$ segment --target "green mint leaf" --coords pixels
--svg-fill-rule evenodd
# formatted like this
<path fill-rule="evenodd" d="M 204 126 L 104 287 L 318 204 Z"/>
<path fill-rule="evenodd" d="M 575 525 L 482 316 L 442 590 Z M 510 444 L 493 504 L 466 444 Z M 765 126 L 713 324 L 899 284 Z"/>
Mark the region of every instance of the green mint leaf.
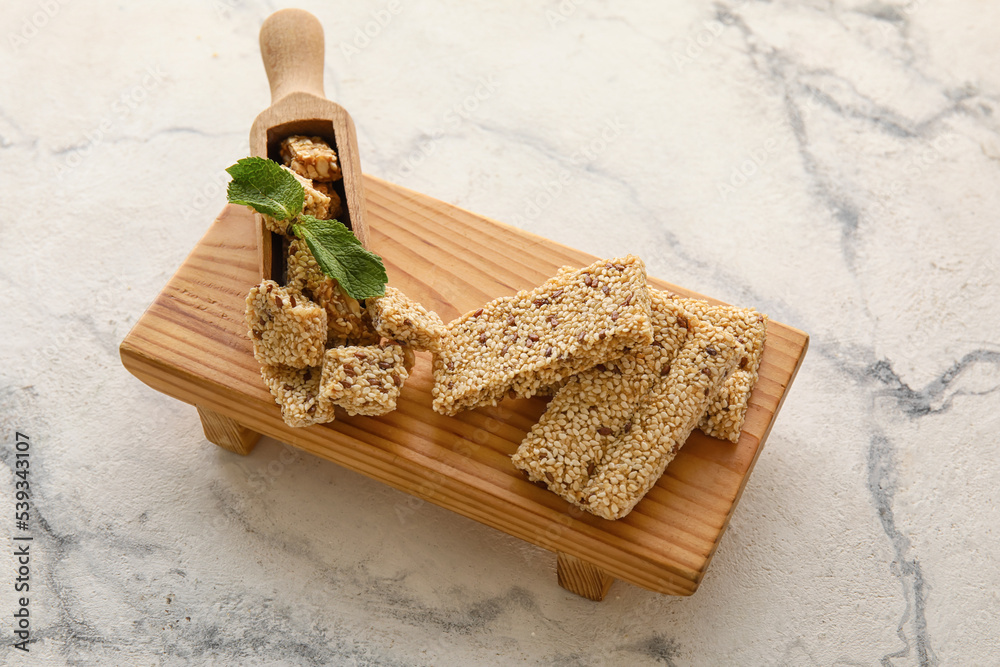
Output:
<path fill-rule="evenodd" d="M 305 241 L 323 272 L 338 282 L 343 290 L 351 297 L 358 300 L 385 295 L 387 276 L 382 259 L 376 254 L 365 249 L 351 231 L 342 223 L 336 220 L 322 220 L 303 214 L 292 227 L 293 233 Z"/>
<path fill-rule="evenodd" d="M 304 199 L 304 188 L 291 173 L 272 160 L 259 157 L 249 157 L 241 160 L 225 170 L 234 178 L 228 185 L 227 198 L 230 203 L 246 205 L 263 214 L 268 215 L 278 220 L 283 220 L 294 217 L 302 210 Z"/>

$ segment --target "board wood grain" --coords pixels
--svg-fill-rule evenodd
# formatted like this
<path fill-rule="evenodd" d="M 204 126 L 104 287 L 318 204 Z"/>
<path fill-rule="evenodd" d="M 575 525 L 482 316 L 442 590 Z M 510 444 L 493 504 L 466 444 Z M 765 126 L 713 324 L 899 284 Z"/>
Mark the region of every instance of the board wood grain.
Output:
<path fill-rule="evenodd" d="M 393 413 L 378 417 L 349 417 L 339 411 L 335 422 L 302 429 L 288 428 L 262 382 L 243 320 L 245 294 L 259 280 L 258 239 L 252 215 L 244 207 L 227 207 L 121 344 L 121 358 L 127 369 L 146 384 L 173 397 L 233 420 L 245 429 L 281 440 L 426 500 L 547 549 L 587 562 L 612 576 L 653 591 L 677 595 L 693 594 L 702 580 L 809 343 L 806 333 L 771 320 L 760 368 L 760 379 L 751 398 L 746 425 L 738 444 L 724 442 L 695 431 L 657 484 L 626 518 L 612 522 L 584 513 L 531 482 L 511 464 L 510 456 L 546 406 L 543 399 L 515 400 L 449 417 L 432 412 L 430 358 L 422 352 Z M 365 185 L 371 248 L 383 256 L 391 283 L 449 320 L 492 299 L 540 284 L 562 265 L 586 266 L 597 258 L 367 175 Z M 706 298 L 652 277 L 650 284 L 686 295 Z"/>

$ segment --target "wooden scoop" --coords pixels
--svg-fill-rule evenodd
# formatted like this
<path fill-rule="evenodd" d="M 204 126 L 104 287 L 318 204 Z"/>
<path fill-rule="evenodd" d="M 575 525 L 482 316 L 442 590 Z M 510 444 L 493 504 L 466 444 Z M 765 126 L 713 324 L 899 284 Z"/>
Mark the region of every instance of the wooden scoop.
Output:
<path fill-rule="evenodd" d="M 364 192 L 354 124 L 346 109 L 324 97 L 323 78 L 325 45 L 322 26 L 314 15 L 299 9 L 283 9 L 269 16 L 262 25 L 259 38 L 261 53 L 271 90 L 271 106 L 257 116 L 250 131 L 250 149 L 253 156 L 266 157 L 280 162 L 280 142 L 288 136 L 297 134 L 322 137 L 335 149 L 342 172 L 342 179 L 331 184 L 342 200 L 343 213 L 337 218 L 350 228 L 364 247 L 369 248 L 369 241 Z M 263 279 L 274 279 L 283 284 L 285 262 L 285 246 L 281 238 L 264 228 L 262 216 L 257 214 L 261 274 Z"/>

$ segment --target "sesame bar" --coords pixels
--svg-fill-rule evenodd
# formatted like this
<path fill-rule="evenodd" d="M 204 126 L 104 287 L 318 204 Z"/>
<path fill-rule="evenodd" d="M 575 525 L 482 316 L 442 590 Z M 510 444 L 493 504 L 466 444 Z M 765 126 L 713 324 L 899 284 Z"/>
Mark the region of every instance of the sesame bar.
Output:
<path fill-rule="evenodd" d="M 670 371 L 670 362 L 687 337 L 687 313 L 680 304 L 661 291 L 650 290 L 653 342 L 640 346 L 616 360 L 599 365 L 571 377 L 558 389 L 541 418 L 529 432 L 512 458 L 515 466 L 527 472 L 532 479 L 544 480 L 550 490 L 565 498 L 578 499 L 588 479 L 618 434 L 629 433 L 635 410 L 662 375 Z"/>
<path fill-rule="evenodd" d="M 436 313 L 428 310 L 421 304 L 410 299 L 398 289 L 386 285 L 385 296 L 366 300 L 366 307 L 376 332 L 382 336 L 396 340 L 420 350 L 438 350 L 441 339 L 445 332 L 445 325 Z"/>
<path fill-rule="evenodd" d="M 328 219 L 334 219 L 339 218 L 342 214 L 341 199 L 331 183 L 313 180 L 312 187 L 322 194 L 330 198 L 330 203 L 328 207 Z"/>
<path fill-rule="evenodd" d="M 321 219 L 327 219 L 332 201 L 328 195 L 313 187 L 313 182 L 309 179 L 284 166 L 282 168 L 291 173 L 302 186 L 305 192 L 302 213 Z"/>
<path fill-rule="evenodd" d="M 325 140 L 318 136 L 310 137 L 299 135 L 292 135 L 281 141 L 280 154 L 284 164 L 303 176 L 318 181 L 334 181 L 341 178 L 341 172 L 335 152 Z"/>
<path fill-rule="evenodd" d="M 292 174 L 303 187 L 304 191 L 304 197 L 302 213 L 308 214 L 320 219 L 328 219 L 332 199 L 327 195 L 314 188 L 311 180 L 305 178 L 284 166 L 281 167 Z M 265 226 L 268 230 L 278 234 L 289 234 L 292 218 L 281 220 L 262 214 Z"/>
<path fill-rule="evenodd" d="M 261 364 L 303 368 L 320 365 L 325 347 L 327 324 L 327 315 L 324 309 L 295 290 L 283 288 L 273 281 L 266 280 L 251 289 L 246 299 L 246 321 L 253 344 L 254 356 Z"/>
<path fill-rule="evenodd" d="M 670 369 L 663 381 L 657 382 L 633 414 L 630 428 L 619 431 L 583 488 L 578 501 L 580 508 L 607 519 L 617 519 L 626 516 L 656 482 L 694 429 L 737 359 L 739 344 L 729 332 L 692 314 L 687 319 L 690 334 L 670 364 Z"/>
<path fill-rule="evenodd" d="M 303 427 L 318 423 L 326 423 L 334 420 L 335 416 L 333 402 L 319 398 L 321 371 L 319 367 L 299 369 L 263 364 L 261 368 L 261 376 L 281 410 L 282 417 L 286 424 L 293 427 Z"/>
<path fill-rule="evenodd" d="M 328 346 L 340 346 L 353 343 L 371 342 L 373 338 L 371 329 L 363 319 L 363 312 L 359 303 L 344 293 L 337 282 L 323 273 L 304 240 L 296 239 L 290 242 L 288 259 L 286 265 L 286 277 L 289 288 L 299 290 L 324 308 L 327 314 L 327 323 L 326 342 Z"/>
<path fill-rule="evenodd" d="M 732 333 L 742 349 L 735 367 L 711 402 L 707 412 L 698 426 L 707 435 L 736 443 L 739 439 L 747 413 L 749 398 L 758 378 L 758 371 L 766 335 L 767 316 L 751 308 L 725 307 L 710 307 L 706 302 L 690 299 L 677 299 L 683 307 Z"/>
<path fill-rule="evenodd" d="M 354 346 L 333 348 L 325 351 L 319 397 L 341 407 L 350 415 L 380 415 L 394 410 L 401 386 L 408 376 L 404 361 L 403 348 L 397 344 L 391 343 L 382 346 Z"/>
<path fill-rule="evenodd" d="M 506 394 L 515 397 L 531 397 L 542 387 L 554 384 L 574 374 L 620 356 L 630 347 L 647 344 L 653 339 L 645 267 L 640 259 L 631 255 L 621 259 L 601 260 L 587 267 L 558 275 L 537 288 L 497 299 L 449 323 L 434 359 L 433 409 L 442 414 L 453 415 L 462 410 L 484 405 L 495 405 Z"/>

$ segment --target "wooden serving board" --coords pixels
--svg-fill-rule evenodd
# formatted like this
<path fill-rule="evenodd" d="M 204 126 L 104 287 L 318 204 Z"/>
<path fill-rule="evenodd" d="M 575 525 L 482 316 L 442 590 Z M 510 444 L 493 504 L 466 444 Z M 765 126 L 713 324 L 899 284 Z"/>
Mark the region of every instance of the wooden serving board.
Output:
<path fill-rule="evenodd" d="M 420 352 L 394 412 L 380 417 L 349 417 L 340 411 L 335 422 L 302 429 L 288 428 L 261 379 L 244 323 L 244 296 L 259 279 L 257 239 L 252 214 L 245 208 L 228 205 L 120 346 L 124 366 L 149 386 L 198 407 L 209 440 L 239 453 L 247 453 L 262 433 L 557 553 L 560 585 L 593 599 L 601 599 L 614 577 L 665 594 L 690 595 L 700 584 L 806 350 L 807 334 L 772 320 L 742 439 L 735 446 L 695 431 L 658 483 L 626 518 L 611 522 L 582 512 L 529 480 L 511 464 L 510 456 L 546 406 L 544 399 L 506 400 L 501 405 L 445 417 L 432 411 L 430 356 Z M 449 320 L 492 299 L 543 283 L 562 265 L 585 266 L 597 258 L 367 175 L 365 183 L 372 249 L 384 257 L 391 283 Z M 688 290 L 651 278 L 651 285 L 700 298 Z"/>

